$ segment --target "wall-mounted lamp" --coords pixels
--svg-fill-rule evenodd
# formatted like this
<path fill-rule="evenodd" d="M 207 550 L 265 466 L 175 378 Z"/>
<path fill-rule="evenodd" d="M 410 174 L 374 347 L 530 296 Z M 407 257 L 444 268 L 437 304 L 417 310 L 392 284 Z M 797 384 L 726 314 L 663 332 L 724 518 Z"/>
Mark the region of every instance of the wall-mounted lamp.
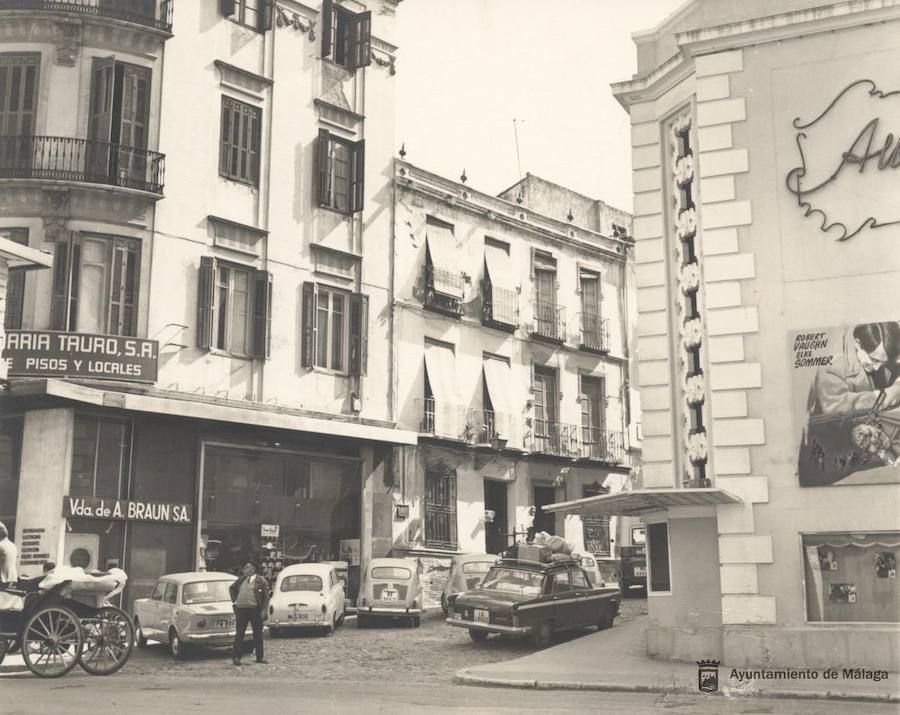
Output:
<path fill-rule="evenodd" d="M 500 452 L 506 447 L 508 440 L 500 434 L 496 434 L 490 439 L 491 449 L 496 452 Z"/>

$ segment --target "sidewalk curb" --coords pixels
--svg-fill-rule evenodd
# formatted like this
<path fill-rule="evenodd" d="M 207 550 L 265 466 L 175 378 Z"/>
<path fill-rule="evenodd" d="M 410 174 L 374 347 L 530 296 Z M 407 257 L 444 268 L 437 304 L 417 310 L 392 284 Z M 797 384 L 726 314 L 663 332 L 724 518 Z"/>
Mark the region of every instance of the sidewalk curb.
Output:
<path fill-rule="evenodd" d="M 885 695 L 834 691 L 817 692 L 813 691 L 779 690 L 730 691 L 706 694 L 681 686 L 637 685 L 595 682 L 536 680 L 525 679 L 521 680 L 494 678 L 472 675 L 460 671 L 453 676 L 453 684 L 481 687 L 497 687 L 544 690 L 576 690 L 618 692 L 658 693 L 667 694 L 678 693 L 714 697 L 718 696 L 734 698 L 779 698 L 809 700 L 832 700 L 889 703 L 900 702 L 900 695 L 883 694 Z"/>

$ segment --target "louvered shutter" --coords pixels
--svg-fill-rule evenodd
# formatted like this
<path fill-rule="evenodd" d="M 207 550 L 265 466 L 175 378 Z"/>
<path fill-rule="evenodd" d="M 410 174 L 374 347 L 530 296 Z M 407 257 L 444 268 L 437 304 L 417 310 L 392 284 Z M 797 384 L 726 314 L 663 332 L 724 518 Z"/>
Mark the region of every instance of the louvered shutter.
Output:
<path fill-rule="evenodd" d="M 316 199 L 319 206 L 331 206 L 331 201 L 329 194 L 329 168 L 330 170 L 328 159 L 330 138 L 329 133 L 326 129 L 319 129 L 316 146 L 316 174 L 317 178 L 316 183 L 317 190 Z"/>
<path fill-rule="evenodd" d="M 197 347 L 209 349 L 213 346 L 213 328 L 215 324 L 215 258 L 203 256 L 201 260 L 201 264 L 199 269 L 198 294 Z"/>
<path fill-rule="evenodd" d="M 236 3 L 235 0 L 220 0 L 219 4 L 222 15 L 226 17 L 231 17 L 235 12 Z"/>
<path fill-rule="evenodd" d="M 252 357 L 268 359 L 270 355 L 271 331 L 272 283 L 272 274 L 266 271 L 256 271 L 253 309 L 253 326 Z"/>
<path fill-rule="evenodd" d="M 351 180 L 350 193 L 351 213 L 362 211 L 364 203 L 364 176 L 365 154 L 365 140 L 361 140 L 354 143 L 352 147 L 351 158 Z"/>
<path fill-rule="evenodd" d="M 69 242 L 61 242 L 56 244 L 54 252 L 53 275 L 53 280 L 51 298 L 51 312 L 50 329 L 55 330 L 67 330 L 68 287 L 71 270 L 69 262 L 70 246 Z"/>
<path fill-rule="evenodd" d="M 367 11 L 353 16 L 351 29 L 352 47 L 348 69 L 354 71 L 359 68 L 370 65 L 371 61 L 370 53 L 371 43 L 371 12 Z"/>
<path fill-rule="evenodd" d="M 301 330 L 302 336 L 301 357 L 302 367 L 313 367 L 315 363 L 315 356 L 317 337 L 316 315 L 317 311 L 317 291 L 316 284 L 312 282 L 304 282 L 302 290 L 302 323 Z"/>
<path fill-rule="evenodd" d="M 360 293 L 355 293 L 350 296 L 350 374 L 358 376 L 366 374 L 367 364 L 368 320 L 368 296 Z"/>
<path fill-rule="evenodd" d="M 272 29 L 272 18 L 274 11 L 274 0 L 260 0 L 258 11 L 258 29 L 261 33 Z"/>
<path fill-rule="evenodd" d="M 333 0 L 323 0 L 321 24 L 322 44 L 321 52 L 323 58 L 331 55 L 332 51 L 332 35 L 333 13 Z"/>

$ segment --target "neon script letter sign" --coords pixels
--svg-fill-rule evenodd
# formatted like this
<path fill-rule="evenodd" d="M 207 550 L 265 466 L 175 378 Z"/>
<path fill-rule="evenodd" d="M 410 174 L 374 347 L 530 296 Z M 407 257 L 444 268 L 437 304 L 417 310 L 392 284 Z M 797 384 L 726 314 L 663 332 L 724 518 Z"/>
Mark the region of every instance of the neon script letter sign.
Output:
<path fill-rule="evenodd" d="M 786 177 L 786 186 L 795 197 L 805 217 L 818 216 L 820 220 L 820 231 L 827 233 L 833 231 L 838 241 L 845 241 L 857 235 L 868 227 L 873 229 L 900 223 L 900 219 L 868 216 L 861 220 L 843 221 L 830 218 L 823 207 L 813 206 L 811 196 L 825 189 L 850 172 L 864 173 L 872 169 L 881 171 L 900 167 L 900 137 L 890 132 L 881 136 L 879 130 L 880 118 L 876 117 L 867 122 L 853 140 L 848 149 L 841 154 L 832 173 L 812 186 L 805 186 L 803 182 L 808 172 L 808 158 L 804 150 L 804 141 L 808 139 L 807 131 L 828 118 L 837 105 L 853 90 L 859 87 L 867 88 L 868 96 L 880 100 L 899 95 L 900 91 L 882 92 L 871 79 L 863 79 L 850 84 L 841 91 L 822 113 L 810 121 L 804 122 L 798 117 L 793 120 L 793 125 L 797 132 L 795 139 L 800 155 L 801 165 L 791 170 Z"/>

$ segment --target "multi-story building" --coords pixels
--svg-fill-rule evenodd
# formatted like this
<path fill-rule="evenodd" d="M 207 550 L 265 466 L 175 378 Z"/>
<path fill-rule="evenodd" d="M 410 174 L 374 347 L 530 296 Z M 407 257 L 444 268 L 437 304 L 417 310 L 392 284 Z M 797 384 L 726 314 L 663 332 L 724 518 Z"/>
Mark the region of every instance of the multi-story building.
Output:
<path fill-rule="evenodd" d="M 382 489 L 394 444 L 415 444 L 415 432 L 395 429 L 389 283 L 394 92 L 394 0 L 299 3 L 288 0 L 163 0 L 28 2 L 1 0 L 0 5 L 0 226 L 54 254 L 54 269 L 27 275 L 9 342 L 10 388 L 2 405 L 3 468 L 3 518 L 14 522 L 24 573 L 49 560 L 93 567 L 124 566 L 131 577 L 130 599 L 142 594 L 160 573 L 203 567 L 232 568 L 243 559 L 263 556 L 269 565 L 301 558 L 384 555 L 391 547 L 390 499 Z"/>
<path fill-rule="evenodd" d="M 896 567 L 900 536 L 900 324 L 894 302 L 900 270 L 896 127 L 900 122 L 897 74 L 900 2 L 782 0 L 756 3 L 692 0 L 651 30 L 635 34 L 639 73 L 613 90 L 631 116 L 639 321 L 638 357 L 643 415 L 643 490 L 561 507 L 567 513 L 640 514 L 647 527 L 649 612 L 648 651 L 661 657 L 722 660 L 726 663 L 818 668 L 844 666 L 899 671 L 900 597 Z"/>
<path fill-rule="evenodd" d="M 629 474 L 628 317 L 631 216 L 530 175 L 498 197 L 479 192 L 462 181 L 451 181 L 399 160 L 394 169 L 394 335 L 397 364 L 394 389 L 398 402 L 398 427 L 419 433 L 419 446 L 402 449 L 395 488 L 394 551 L 420 558 L 426 572 L 441 573 L 453 552 L 501 552 L 529 528 L 563 535 L 580 549 L 611 556 L 610 524 L 607 519 L 556 518 L 542 510 L 544 504 L 621 489 Z"/>

